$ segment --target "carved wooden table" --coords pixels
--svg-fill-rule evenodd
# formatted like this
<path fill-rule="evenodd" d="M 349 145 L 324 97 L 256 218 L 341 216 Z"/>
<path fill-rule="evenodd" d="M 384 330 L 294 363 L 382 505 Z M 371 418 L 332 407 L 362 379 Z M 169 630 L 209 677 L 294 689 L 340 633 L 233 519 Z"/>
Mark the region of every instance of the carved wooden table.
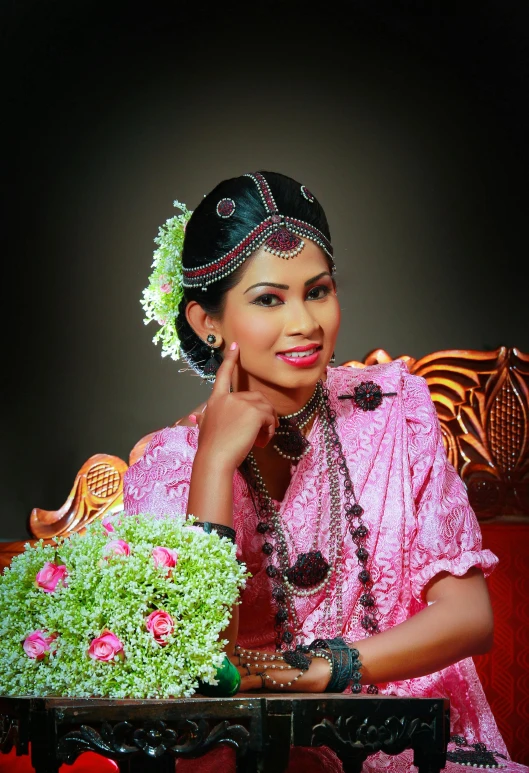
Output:
<path fill-rule="evenodd" d="M 280 773 L 287 768 L 290 745 L 311 746 L 327 745 L 335 751 L 343 763 L 346 773 L 360 773 L 363 761 L 377 750 L 396 755 L 407 749 L 414 749 L 414 761 L 419 773 L 439 773 L 445 764 L 449 730 L 449 701 L 445 699 L 374 696 L 345 696 L 341 694 L 299 694 L 282 695 L 248 693 L 229 698 L 214 699 L 198 696 L 177 700 L 122 700 L 0 697 L 0 751 L 7 753 L 15 746 L 18 754 L 30 754 L 35 773 L 56 773 L 62 763 L 72 764 L 83 751 L 92 750 L 116 761 L 122 773 L 174 773 L 174 760 L 178 758 L 198 758 L 220 743 L 226 743 L 235 748 L 238 773 Z"/>

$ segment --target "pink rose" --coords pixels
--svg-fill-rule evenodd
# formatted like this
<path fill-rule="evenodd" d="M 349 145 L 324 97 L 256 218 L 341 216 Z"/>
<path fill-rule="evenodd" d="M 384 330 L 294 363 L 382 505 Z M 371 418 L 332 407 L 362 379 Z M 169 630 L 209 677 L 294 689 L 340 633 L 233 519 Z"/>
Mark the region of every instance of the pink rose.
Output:
<path fill-rule="evenodd" d="M 170 282 L 167 282 L 160 286 L 161 291 L 165 293 L 170 293 L 172 289 L 172 286 Z"/>
<path fill-rule="evenodd" d="M 106 516 L 102 521 L 102 525 L 108 534 L 109 534 L 115 531 L 115 529 L 112 523 L 113 517 L 111 516 Z"/>
<path fill-rule="evenodd" d="M 26 638 L 23 643 L 23 648 L 27 656 L 32 659 L 39 660 L 39 661 L 45 658 L 46 653 L 50 651 L 50 644 L 57 638 L 57 634 L 54 634 L 47 636 L 45 631 L 39 630 L 35 631 Z"/>
<path fill-rule="evenodd" d="M 124 659 L 123 645 L 117 636 L 110 631 L 106 630 L 98 637 L 92 640 L 89 647 L 88 652 L 89 657 L 102 661 L 108 662 L 114 659 L 116 655 Z"/>
<path fill-rule="evenodd" d="M 174 631 L 174 620 L 168 613 L 162 610 L 155 610 L 150 614 L 146 620 L 146 627 L 152 634 L 156 642 L 161 646 L 165 646 L 167 643 L 166 638 Z"/>
<path fill-rule="evenodd" d="M 175 567 L 178 559 L 178 554 L 176 550 L 164 547 L 155 547 L 152 551 L 152 555 L 155 565 L 160 568 L 171 569 Z"/>
<path fill-rule="evenodd" d="M 107 543 L 104 549 L 104 554 L 107 556 L 111 554 L 129 556 L 130 554 L 130 546 L 123 540 L 119 539 L 117 540 L 113 540 Z"/>
<path fill-rule="evenodd" d="M 46 562 L 41 570 L 37 574 L 35 580 L 35 585 L 47 593 L 54 593 L 59 582 L 66 586 L 67 568 L 65 565 L 57 565 L 50 562 Z"/>

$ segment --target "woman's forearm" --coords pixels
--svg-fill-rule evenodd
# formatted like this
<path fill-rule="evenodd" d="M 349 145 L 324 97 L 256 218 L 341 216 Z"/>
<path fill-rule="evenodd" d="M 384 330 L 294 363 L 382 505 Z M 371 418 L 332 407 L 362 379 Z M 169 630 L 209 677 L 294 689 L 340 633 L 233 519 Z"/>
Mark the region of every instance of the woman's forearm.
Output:
<path fill-rule="evenodd" d="M 220 465 L 217 459 L 210 454 L 202 453 L 199 449 L 194 460 L 190 482 L 190 489 L 188 501 L 187 514 L 192 515 L 199 521 L 207 521 L 233 527 L 233 495 L 232 491 L 234 470 Z"/>
<path fill-rule="evenodd" d="M 464 658 L 488 651 L 492 643 L 492 612 L 484 578 L 479 570 L 470 570 L 463 578 L 448 576 L 437 583 L 429 599 L 432 603 L 408 620 L 388 630 L 353 644 L 359 650 L 362 663 L 362 682 L 367 685 L 414 678 L 432 673 Z"/>
<path fill-rule="evenodd" d="M 187 514 L 192 515 L 199 521 L 208 521 L 226 526 L 233 527 L 233 495 L 232 491 L 234 471 L 224 468 L 214 459 L 199 450 L 195 456 L 190 483 L 190 491 L 188 501 Z M 231 656 L 234 652 L 238 631 L 238 605 L 234 605 L 230 622 L 226 629 L 220 634 L 220 639 L 227 639 L 226 653 Z"/>

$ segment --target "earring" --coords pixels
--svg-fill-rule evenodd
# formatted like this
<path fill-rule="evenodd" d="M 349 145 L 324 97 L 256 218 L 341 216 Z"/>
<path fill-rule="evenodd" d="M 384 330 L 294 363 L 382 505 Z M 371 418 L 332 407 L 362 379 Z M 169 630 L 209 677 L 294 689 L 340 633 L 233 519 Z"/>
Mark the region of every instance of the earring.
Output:
<path fill-rule="evenodd" d="M 210 344 L 209 357 L 206 361 L 202 369 L 203 371 L 204 378 L 209 381 L 214 381 L 216 374 L 221 362 L 217 353 L 217 349 L 212 346 L 216 341 L 216 337 L 212 334 L 208 334 L 207 339 L 207 343 Z"/>
<path fill-rule="evenodd" d="M 331 363 L 329 364 L 334 364 L 336 361 L 336 356 L 334 351 L 333 353 L 329 362 Z"/>

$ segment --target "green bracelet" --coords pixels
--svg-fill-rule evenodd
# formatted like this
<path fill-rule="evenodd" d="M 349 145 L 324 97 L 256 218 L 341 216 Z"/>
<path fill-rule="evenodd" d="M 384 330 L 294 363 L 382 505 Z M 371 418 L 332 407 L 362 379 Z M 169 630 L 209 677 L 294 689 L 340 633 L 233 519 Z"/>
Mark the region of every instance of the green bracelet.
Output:
<path fill-rule="evenodd" d="M 241 676 L 236 666 L 231 662 L 227 656 L 224 656 L 223 662 L 217 670 L 215 677 L 218 683 L 216 686 L 199 680 L 198 692 L 206 696 L 215 697 L 230 697 L 234 695 L 238 692 L 241 681 Z"/>

